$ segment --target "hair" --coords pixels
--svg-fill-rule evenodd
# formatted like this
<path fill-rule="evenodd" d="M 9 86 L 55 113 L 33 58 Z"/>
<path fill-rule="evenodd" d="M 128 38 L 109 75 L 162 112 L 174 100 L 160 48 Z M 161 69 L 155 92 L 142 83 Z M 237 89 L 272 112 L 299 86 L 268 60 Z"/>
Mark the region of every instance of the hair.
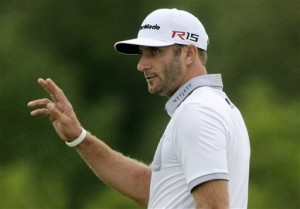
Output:
<path fill-rule="evenodd" d="M 178 56 L 181 55 L 181 51 L 182 49 L 185 45 L 178 44 L 174 44 L 173 51 L 174 52 L 174 56 Z"/>
<path fill-rule="evenodd" d="M 207 54 L 205 50 L 198 48 L 198 55 L 200 60 L 204 66 L 206 66 L 207 58 Z M 173 48 L 174 56 L 178 56 L 181 55 L 181 51 L 184 46 L 187 46 L 185 45 L 179 44 L 175 44 Z"/>
<path fill-rule="evenodd" d="M 206 66 L 207 60 L 207 54 L 205 50 L 198 48 L 198 55 L 200 59 L 204 66 Z"/>

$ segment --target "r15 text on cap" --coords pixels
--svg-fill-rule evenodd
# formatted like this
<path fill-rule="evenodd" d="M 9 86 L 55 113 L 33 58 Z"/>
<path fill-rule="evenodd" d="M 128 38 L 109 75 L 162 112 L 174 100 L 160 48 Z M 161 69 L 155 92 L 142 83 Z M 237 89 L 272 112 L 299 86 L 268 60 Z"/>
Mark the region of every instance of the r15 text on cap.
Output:
<path fill-rule="evenodd" d="M 199 35 L 192 33 L 181 31 L 172 31 L 172 38 L 174 38 L 178 37 L 183 40 L 188 40 L 196 42 L 198 41 Z"/>

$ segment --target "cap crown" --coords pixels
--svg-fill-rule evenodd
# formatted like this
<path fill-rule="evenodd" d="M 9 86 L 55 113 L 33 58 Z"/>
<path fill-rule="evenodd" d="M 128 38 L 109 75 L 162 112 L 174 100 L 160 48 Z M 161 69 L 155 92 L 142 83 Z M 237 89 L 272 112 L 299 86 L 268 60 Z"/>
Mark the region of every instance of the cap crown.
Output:
<path fill-rule="evenodd" d="M 143 38 L 154 39 L 167 42 L 170 42 L 187 45 L 189 44 L 193 44 L 202 49 L 207 50 L 208 36 L 202 24 L 196 17 L 189 13 L 185 11 L 174 9 L 160 9 L 154 11 L 147 16 L 143 22 L 141 26 L 138 34 L 138 38 Z"/>

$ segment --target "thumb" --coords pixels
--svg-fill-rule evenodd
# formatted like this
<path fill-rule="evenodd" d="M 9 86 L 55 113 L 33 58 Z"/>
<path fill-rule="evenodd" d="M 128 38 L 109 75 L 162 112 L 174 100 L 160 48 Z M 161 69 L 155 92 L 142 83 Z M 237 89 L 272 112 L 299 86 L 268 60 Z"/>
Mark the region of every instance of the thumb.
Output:
<path fill-rule="evenodd" d="M 60 112 L 58 108 L 56 108 L 55 104 L 52 103 L 48 103 L 47 106 L 47 108 L 49 112 L 49 119 L 52 121 L 58 120 L 62 119 L 63 114 Z"/>
<path fill-rule="evenodd" d="M 56 131 L 60 137 L 62 139 L 65 141 L 69 140 L 73 140 L 77 138 L 80 134 L 82 130 L 81 126 L 79 122 L 76 118 L 70 118 L 66 115 L 60 111 L 54 103 L 47 103 L 47 108 L 49 112 L 49 119 L 51 120 Z"/>

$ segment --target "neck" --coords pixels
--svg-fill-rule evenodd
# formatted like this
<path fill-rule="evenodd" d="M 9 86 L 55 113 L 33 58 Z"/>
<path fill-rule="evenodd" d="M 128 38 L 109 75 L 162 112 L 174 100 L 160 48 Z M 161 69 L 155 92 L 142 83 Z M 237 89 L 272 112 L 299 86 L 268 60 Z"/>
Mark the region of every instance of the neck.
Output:
<path fill-rule="evenodd" d="M 186 72 L 186 74 L 183 80 L 182 81 L 180 86 L 184 85 L 185 83 L 195 77 L 203 75 L 206 75 L 207 73 L 206 67 L 201 63 L 196 63 L 198 64 L 188 66 Z"/>

